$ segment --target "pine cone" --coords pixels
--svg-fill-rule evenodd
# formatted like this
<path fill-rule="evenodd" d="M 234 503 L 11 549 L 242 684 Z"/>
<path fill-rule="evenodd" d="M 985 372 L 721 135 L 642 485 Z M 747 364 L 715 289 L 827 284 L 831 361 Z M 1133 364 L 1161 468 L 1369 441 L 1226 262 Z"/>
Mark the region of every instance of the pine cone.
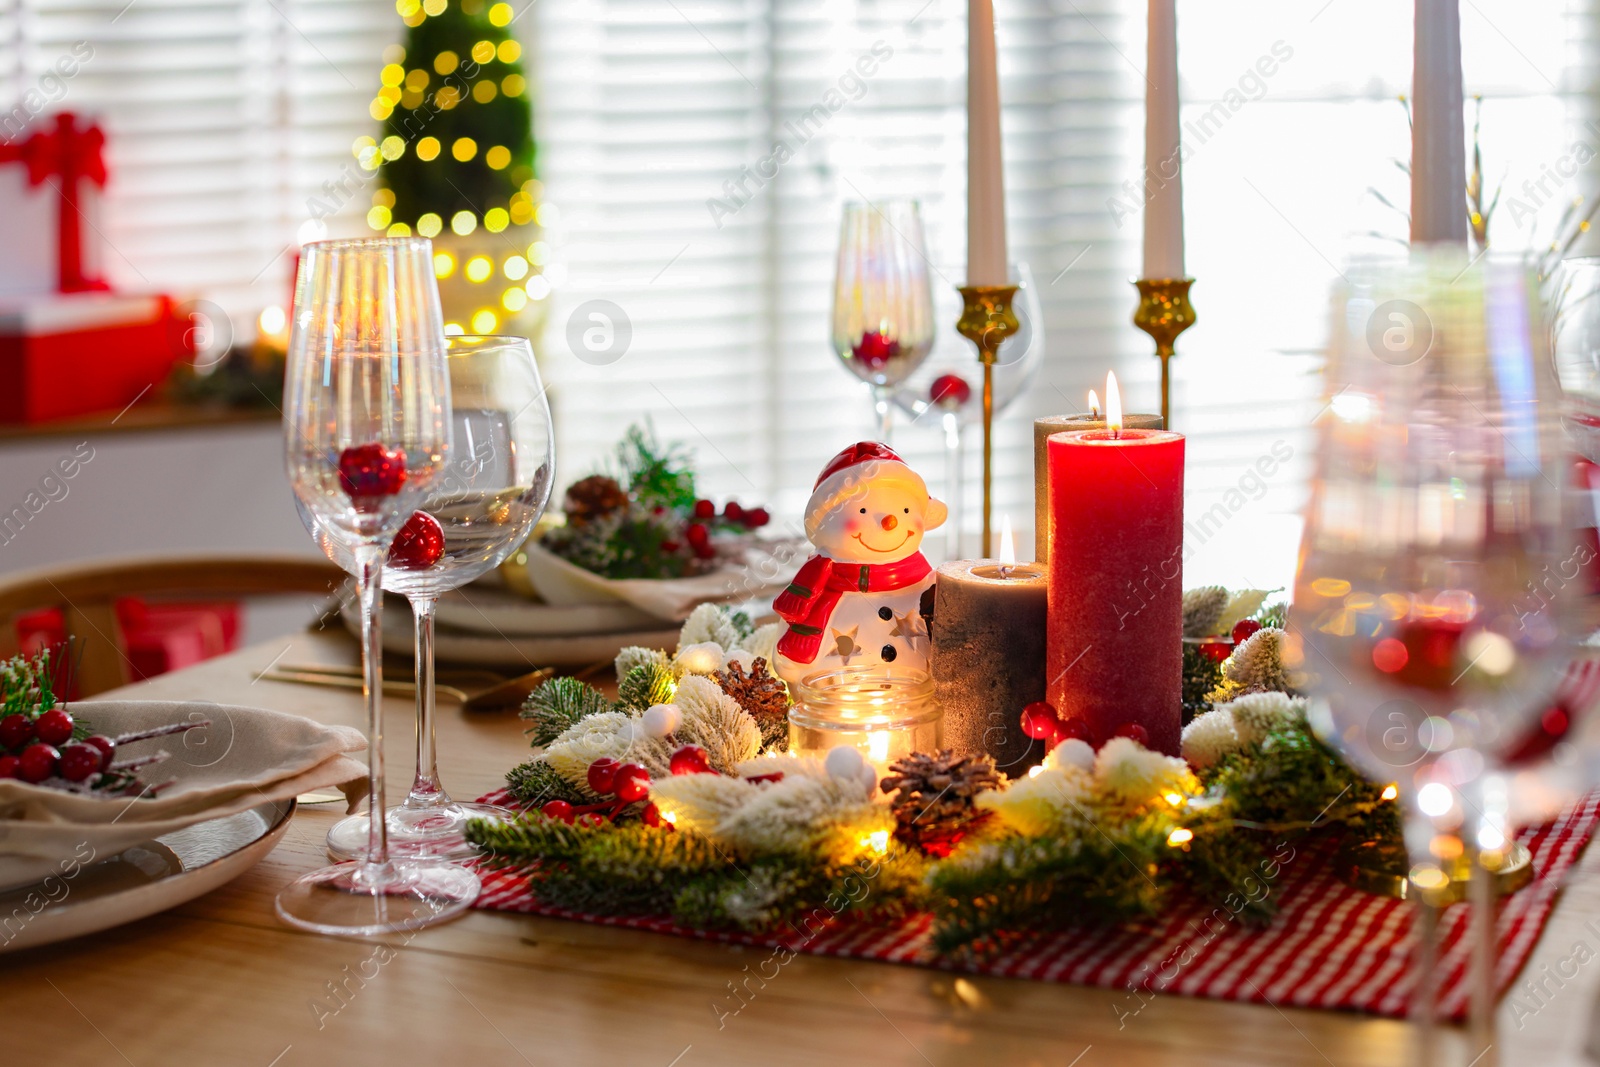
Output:
<path fill-rule="evenodd" d="M 790 701 L 785 683 L 769 674 L 766 659 L 757 656 L 748 675 L 738 662 L 730 663 L 726 669 L 716 673 L 715 680 L 725 694 L 732 698 L 755 719 L 761 730 L 763 748 L 786 752 L 788 743 L 788 712 Z"/>
<path fill-rule="evenodd" d="M 1001 780 L 992 759 L 986 755 L 955 756 L 948 748 L 935 754 L 916 753 L 895 761 L 881 784 L 882 792 L 894 794 L 891 805 L 896 821 L 896 838 L 933 856 L 946 857 L 962 837 L 988 815 L 974 807 L 978 793 L 1000 787 Z"/>
<path fill-rule="evenodd" d="M 564 508 L 568 524 L 580 527 L 625 509 L 629 503 L 629 495 L 615 479 L 602 475 L 594 475 L 582 479 L 569 487 L 565 495 Z"/>

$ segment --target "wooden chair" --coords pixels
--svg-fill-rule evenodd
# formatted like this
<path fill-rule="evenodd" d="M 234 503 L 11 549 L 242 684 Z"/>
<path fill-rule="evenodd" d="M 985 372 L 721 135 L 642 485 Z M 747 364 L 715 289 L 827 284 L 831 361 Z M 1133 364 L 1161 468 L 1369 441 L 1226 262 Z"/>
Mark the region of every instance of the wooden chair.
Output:
<path fill-rule="evenodd" d="M 69 636 L 76 638 L 82 649 L 75 675 L 80 698 L 90 696 L 134 681 L 114 603 L 129 596 L 154 599 L 227 598 L 297 594 L 333 595 L 346 575 L 326 560 L 296 556 L 237 556 L 204 554 L 179 557 L 131 557 L 75 563 L 0 576 L 0 656 L 17 653 L 16 617 L 22 613 L 53 607 L 61 609 Z"/>

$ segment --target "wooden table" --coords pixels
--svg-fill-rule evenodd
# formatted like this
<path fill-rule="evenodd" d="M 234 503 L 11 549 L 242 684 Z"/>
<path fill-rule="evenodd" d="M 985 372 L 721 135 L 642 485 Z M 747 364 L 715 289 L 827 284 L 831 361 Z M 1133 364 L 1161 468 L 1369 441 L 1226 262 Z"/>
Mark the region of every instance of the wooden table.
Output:
<path fill-rule="evenodd" d="M 1016 980 L 962 977 L 915 967 L 797 956 L 737 1014 L 717 1019 L 755 950 L 548 919 L 479 912 L 437 928 L 370 941 L 323 938 L 291 931 L 273 918 L 272 895 L 294 876 L 324 863 L 323 838 L 336 813 L 302 808 L 274 853 L 235 882 L 182 908 L 92 937 L 0 958 L 0 1064 L 241 1065 L 245 1067 L 443 1063 L 687 1067 L 709 1064 L 1030 1064 L 1084 1067 L 1291 1065 L 1350 1067 L 1405 1064 L 1408 1027 L 1398 1021 L 1161 995 L 1119 1029 L 1116 992 Z M 1509 1001 L 1502 1006 L 1502 1065 L 1577 1063 L 1600 980 L 1600 911 L 1600 883 L 1591 849 L 1523 977 L 1572 957 L 1580 940 L 1592 950 L 1589 960 L 1519 1029 Z M 346 692 L 251 680 L 268 663 L 352 662 L 355 648 L 342 634 L 306 634 L 261 645 L 118 692 L 125 697 L 199 699 L 274 707 L 330 722 L 359 723 L 359 698 Z M 511 712 L 468 720 L 446 703 L 439 726 L 443 779 L 457 797 L 486 793 L 527 748 Z M 411 704 L 392 698 L 386 706 L 392 796 L 403 790 L 412 760 Z"/>

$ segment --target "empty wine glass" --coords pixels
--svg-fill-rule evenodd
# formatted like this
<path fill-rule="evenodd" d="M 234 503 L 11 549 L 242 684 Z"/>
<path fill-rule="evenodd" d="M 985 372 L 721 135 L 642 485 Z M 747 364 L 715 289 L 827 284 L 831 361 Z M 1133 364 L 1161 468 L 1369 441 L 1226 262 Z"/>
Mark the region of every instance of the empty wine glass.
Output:
<path fill-rule="evenodd" d="M 1312 726 L 1372 780 L 1395 784 L 1403 807 L 1411 892 L 1419 900 L 1413 994 L 1421 1064 L 1433 1064 L 1438 1052 L 1432 1021 L 1437 997 L 1435 910 L 1459 863 L 1498 865 L 1511 839 L 1503 768 L 1541 723 L 1570 654 L 1557 604 L 1527 595 L 1563 556 L 1561 485 L 1564 465 L 1535 287 L 1519 264 L 1467 264 L 1462 252 L 1416 252 L 1408 263 L 1353 267 L 1337 305 L 1325 384 L 1328 397 L 1291 616 L 1289 656 L 1312 699 Z M 1492 1024 L 1494 909 L 1488 878 L 1474 877 L 1474 1036 L 1482 1045 Z"/>
<path fill-rule="evenodd" d="M 516 814 L 505 808 L 451 799 L 439 779 L 435 741 L 434 625 L 437 597 L 477 579 L 500 564 L 528 537 L 548 502 L 553 476 L 553 436 L 549 408 L 529 341 L 519 337 L 458 336 L 450 338 L 447 363 L 454 410 L 452 448 L 442 471 L 389 548 L 382 578 L 384 590 L 408 597 L 414 615 L 417 719 L 417 762 L 413 785 L 403 803 L 388 809 L 388 840 L 395 855 L 458 858 L 477 855 L 462 833 L 471 818 L 510 819 Z M 336 856 L 359 856 L 369 835 L 370 811 L 339 821 L 328 834 L 328 850 Z M 325 534 L 319 539 L 330 556 L 344 566 L 351 549 L 339 537 Z"/>
<path fill-rule="evenodd" d="M 935 335 L 932 294 L 919 205 L 915 200 L 895 200 L 873 203 L 850 202 L 844 205 L 835 282 L 831 338 L 835 353 L 850 371 L 871 388 L 880 439 L 888 442 L 891 428 L 891 389 L 914 371 L 930 353 Z"/>
<path fill-rule="evenodd" d="M 283 407 L 287 474 L 300 508 L 350 548 L 347 565 L 355 576 L 362 607 L 363 693 L 367 718 L 371 804 L 384 808 L 380 610 L 384 550 L 441 473 L 450 445 L 451 399 L 442 322 L 429 241 L 418 237 L 312 242 L 302 248 L 296 283 L 294 320 L 287 359 Z M 474 873 L 459 865 L 409 862 L 390 857 L 382 819 L 371 821 L 366 851 L 359 859 L 329 866 L 300 877 L 276 895 L 276 913 L 291 926 L 328 934 L 371 934 L 418 928 L 459 913 L 475 899 L 480 886 Z"/>

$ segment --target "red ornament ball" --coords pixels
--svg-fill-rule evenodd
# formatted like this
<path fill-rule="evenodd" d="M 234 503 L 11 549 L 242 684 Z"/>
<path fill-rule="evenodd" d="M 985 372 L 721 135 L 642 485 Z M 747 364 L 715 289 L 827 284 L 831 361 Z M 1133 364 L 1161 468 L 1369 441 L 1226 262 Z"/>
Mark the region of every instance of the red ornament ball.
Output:
<path fill-rule="evenodd" d="M 646 825 L 652 827 L 657 827 L 661 826 L 663 822 L 659 808 L 653 803 L 646 805 L 641 814 L 641 821 Z"/>
<path fill-rule="evenodd" d="M 934 404 L 948 408 L 955 408 L 965 405 L 972 397 L 972 388 L 960 375 L 950 373 L 938 376 L 930 385 L 930 398 Z"/>
<path fill-rule="evenodd" d="M 759 507 L 744 511 L 741 520 L 745 526 L 751 529 L 762 528 L 770 523 L 770 513 L 764 508 Z"/>
<path fill-rule="evenodd" d="M 1030 738 L 1046 740 L 1052 738 L 1057 732 L 1060 724 L 1055 709 L 1049 703 L 1041 701 L 1028 704 L 1022 711 L 1020 720 L 1023 733 Z"/>
<path fill-rule="evenodd" d="M 376 442 L 344 449 L 339 458 L 339 477 L 341 487 L 361 511 L 373 509 L 382 498 L 395 495 L 399 492 L 407 477 L 405 452 L 400 449 L 388 449 Z"/>
<path fill-rule="evenodd" d="M 699 773 L 711 773 L 712 769 L 710 765 L 708 753 L 700 745 L 683 745 L 672 754 L 669 765 L 672 775 L 677 776 Z"/>
<path fill-rule="evenodd" d="M 1113 736 L 1129 738 L 1142 746 L 1148 746 L 1148 733 L 1144 726 L 1137 723 L 1125 722 L 1119 726 Z"/>
<path fill-rule="evenodd" d="M 56 708 L 41 714 L 34 722 L 35 735 L 40 741 L 53 746 L 61 746 L 71 740 L 74 724 L 72 716 L 62 709 Z"/>
<path fill-rule="evenodd" d="M 557 800 L 548 801 L 541 809 L 542 813 L 549 818 L 558 820 L 571 824 L 574 820 L 574 810 L 572 804 L 564 800 Z"/>
<path fill-rule="evenodd" d="M 15 713 L 0 719 L 0 746 L 11 749 L 18 749 L 34 738 L 34 724 L 30 718 L 19 713 Z"/>
<path fill-rule="evenodd" d="M 72 782 L 80 782 L 101 771 L 102 754 L 97 747 L 84 743 L 73 743 L 60 750 L 59 769 L 60 776 Z"/>
<path fill-rule="evenodd" d="M 401 528 L 388 550 L 387 564 L 401 570 L 424 570 L 438 563 L 445 553 L 445 536 L 441 526 L 435 518 L 423 511 L 415 511 Z"/>
<path fill-rule="evenodd" d="M 52 776 L 56 771 L 60 755 L 59 751 L 52 745 L 40 742 L 31 745 L 22 752 L 19 757 L 18 777 L 28 782 L 39 783 Z"/>
<path fill-rule="evenodd" d="M 1199 644 L 1199 653 L 1217 663 L 1225 661 L 1231 654 L 1233 650 L 1232 643 L 1223 641 L 1207 641 Z"/>
<path fill-rule="evenodd" d="M 705 520 L 715 517 L 717 509 L 713 502 L 708 499 L 698 499 L 693 506 L 693 516 L 697 519 Z"/>
<path fill-rule="evenodd" d="M 602 757 L 592 762 L 587 771 L 587 781 L 591 789 L 601 795 L 607 795 L 613 792 L 616 777 L 619 766 L 618 760 L 608 757 Z"/>
<path fill-rule="evenodd" d="M 104 771 L 108 769 L 114 758 L 116 746 L 111 738 L 104 735 L 93 735 L 85 739 L 85 743 L 97 749 L 101 754 L 101 765 L 99 770 Z"/>
<path fill-rule="evenodd" d="M 870 331 L 863 334 L 859 342 L 851 348 L 853 356 L 871 370 L 879 370 L 899 355 L 900 347 L 899 342 L 885 334 L 877 331 Z"/>
<path fill-rule="evenodd" d="M 1253 619 L 1241 619 L 1232 627 L 1231 636 L 1235 645 L 1241 644 L 1254 634 L 1263 628 L 1262 623 Z"/>
<path fill-rule="evenodd" d="M 649 773 L 644 767 L 633 763 L 623 763 L 615 769 L 614 791 L 619 800 L 631 803 L 644 799 L 649 793 Z"/>
<path fill-rule="evenodd" d="M 16 755 L 0 755 L 0 779 L 14 779 L 20 777 L 20 760 Z"/>

